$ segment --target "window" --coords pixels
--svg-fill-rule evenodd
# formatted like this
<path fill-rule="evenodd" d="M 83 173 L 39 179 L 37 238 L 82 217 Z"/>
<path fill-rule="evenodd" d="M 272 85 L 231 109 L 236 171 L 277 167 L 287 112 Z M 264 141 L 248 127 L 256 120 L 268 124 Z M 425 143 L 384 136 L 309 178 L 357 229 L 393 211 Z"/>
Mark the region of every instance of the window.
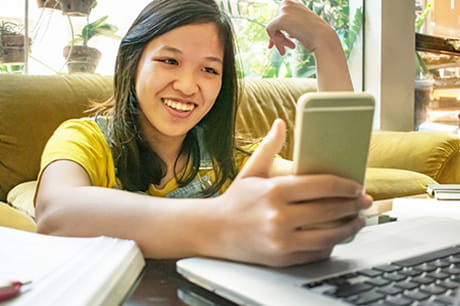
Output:
<path fill-rule="evenodd" d="M 265 78 L 278 77 L 316 77 L 314 57 L 312 53 L 307 51 L 299 43 L 294 51 L 289 49 L 283 58 L 277 51 L 267 49 L 268 36 L 265 28 L 275 14 L 281 1 L 275 0 L 219 0 L 220 5 L 232 17 L 235 27 L 239 49 L 239 54 L 242 64 L 241 76 L 248 77 L 261 77 Z M 357 54 L 361 55 L 362 21 L 362 1 L 334 0 L 305 0 L 300 1 L 328 22 L 336 31 L 341 39 L 344 50 L 348 58 L 357 58 Z M 354 69 L 354 74 L 361 74 L 361 68 Z M 359 65 L 361 60 L 352 62 Z M 361 76 L 357 76 L 358 81 Z"/>
<path fill-rule="evenodd" d="M 420 22 L 417 31 L 422 34 L 417 36 L 417 43 L 420 62 L 419 77 L 426 80 L 420 81 L 419 95 L 427 97 L 415 106 L 423 120 L 427 120 L 427 124 L 423 124 L 426 128 L 434 127 L 454 131 L 459 127 L 460 102 L 460 0 L 416 0 L 416 13 Z"/>
<path fill-rule="evenodd" d="M 78 34 L 87 23 L 93 22 L 107 15 L 106 23 L 114 25 L 118 27 L 117 35 L 122 36 L 138 13 L 149 1 L 145 0 L 132 0 L 128 6 L 121 2 L 117 6 L 113 1 L 99 0 L 96 7 L 92 9 L 89 17 L 70 17 L 62 14 L 61 10 L 49 8 L 39 8 L 36 1 L 26 0 L 22 1 L 1 1 L 0 20 L 17 23 L 23 34 L 25 29 L 24 19 L 28 18 L 28 35 L 32 42 L 30 54 L 27 61 L 27 74 L 44 74 L 67 73 L 66 59 L 63 54 L 64 47 L 69 44 L 73 36 Z M 102 54 L 96 72 L 105 75 L 112 75 L 119 41 L 116 39 L 101 35 L 91 39 L 88 45 L 97 48 Z M 3 68 L 10 72 L 12 68 L 22 70 L 23 64 L 18 65 L 4 65 Z M 26 14 L 26 3 L 28 8 Z"/>
<path fill-rule="evenodd" d="M 28 74 L 45 74 L 66 73 L 68 70 L 63 52 L 74 36 L 79 34 L 84 26 L 108 15 L 106 22 L 118 27 L 117 35 L 122 36 L 126 31 L 138 13 L 150 0 L 132 0 L 129 6 L 111 1 L 99 0 L 88 17 L 70 17 L 63 15 L 60 10 L 49 8 L 39 8 L 35 1 L 25 0 L 20 6 L 14 1 L 2 3 L 0 20 L 10 20 L 24 26 L 25 12 L 25 6 L 28 5 L 27 15 L 29 28 L 28 33 L 32 43 L 31 52 L 27 62 Z M 277 52 L 267 49 L 267 37 L 264 26 L 269 22 L 274 15 L 281 1 L 277 0 L 217 0 L 220 6 L 225 9 L 231 15 L 236 29 L 242 67 L 239 75 L 247 77 L 315 77 L 314 62 L 313 55 L 299 47 L 282 58 Z M 303 0 L 303 2 L 329 22 L 337 31 L 343 42 L 344 49 L 353 66 L 357 66 L 353 71 L 354 80 L 358 83 L 357 88 L 361 88 L 361 58 L 362 0 L 335 0 Z M 112 75 L 119 41 L 105 36 L 99 36 L 90 40 L 88 45 L 99 49 L 102 55 L 95 73 L 106 75 Z"/>

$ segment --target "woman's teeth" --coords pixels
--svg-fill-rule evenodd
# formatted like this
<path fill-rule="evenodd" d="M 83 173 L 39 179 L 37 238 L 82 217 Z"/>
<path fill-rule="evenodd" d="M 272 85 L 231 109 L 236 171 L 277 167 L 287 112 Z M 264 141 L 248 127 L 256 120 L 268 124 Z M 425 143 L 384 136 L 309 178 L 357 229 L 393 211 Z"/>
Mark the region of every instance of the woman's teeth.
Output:
<path fill-rule="evenodd" d="M 190 111 L 194 109 L 195 105 L 196 104 L 188 103 L 181 103 L 167 99 L 164 99 L 163 102 L 166 105 L 176 110 L 181 111 Z"/>

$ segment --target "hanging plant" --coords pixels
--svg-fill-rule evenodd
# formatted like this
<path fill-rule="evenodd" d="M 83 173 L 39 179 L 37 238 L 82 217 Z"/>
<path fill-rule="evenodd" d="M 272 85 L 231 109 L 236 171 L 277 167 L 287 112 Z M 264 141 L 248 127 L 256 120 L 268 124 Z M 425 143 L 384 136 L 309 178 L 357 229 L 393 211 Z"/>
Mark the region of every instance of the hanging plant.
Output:
<path fill-rule="evenodd" d="M 62 11 L 64 15 L 73 16 L 89 16 L 91 9 L 95 7 L 98 1 L 94 0 L 58 0 L 60 3 L 62 7 Z"/>
<path fill-rule="evenodd" d="M 62 7 L 59 1 L 60 0 L 37 0 L 37 4 L 38 8 L 49 8 L 53 9 L 62 10 Z"/>

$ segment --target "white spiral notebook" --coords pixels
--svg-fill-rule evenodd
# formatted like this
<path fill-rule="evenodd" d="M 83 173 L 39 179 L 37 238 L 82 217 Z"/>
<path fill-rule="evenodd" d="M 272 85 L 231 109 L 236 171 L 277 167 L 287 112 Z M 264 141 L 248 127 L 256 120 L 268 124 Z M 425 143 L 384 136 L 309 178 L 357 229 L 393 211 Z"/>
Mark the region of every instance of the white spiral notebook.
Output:
<path fill-rule="evenodd" d="M 27 232 L 4 227 L 0 227 L 0 281 L 5 282 L 13 281 L 30 282 L 19 295 L 7 301 L 3 305 L 118 305 L 123 301 L 143 269 L 145 263 L 142 253 L 134 241 L 105 237 L 83 238 L 51 236 Z"/>

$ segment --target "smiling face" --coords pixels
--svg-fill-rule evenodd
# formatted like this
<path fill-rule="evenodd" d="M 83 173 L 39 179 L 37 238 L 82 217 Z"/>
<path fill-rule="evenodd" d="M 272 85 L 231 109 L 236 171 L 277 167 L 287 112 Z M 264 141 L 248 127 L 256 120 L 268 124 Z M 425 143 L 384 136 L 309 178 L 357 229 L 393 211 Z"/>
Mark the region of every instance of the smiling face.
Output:
<path fill-rule="evenodd" d="M 224 51 L 217 27 L 212 22 L 202 24 L 195 24 L 179 27 L 153 39 L 146 46 L 137 65 L 135 88 L 141 111 L 139 118 L 142 130 L 147 139 L 155 141 L 176 139 L 182 142 L 187 133 L 207 114 L 214 104 L 222 85 L 222 79 Z"/>

